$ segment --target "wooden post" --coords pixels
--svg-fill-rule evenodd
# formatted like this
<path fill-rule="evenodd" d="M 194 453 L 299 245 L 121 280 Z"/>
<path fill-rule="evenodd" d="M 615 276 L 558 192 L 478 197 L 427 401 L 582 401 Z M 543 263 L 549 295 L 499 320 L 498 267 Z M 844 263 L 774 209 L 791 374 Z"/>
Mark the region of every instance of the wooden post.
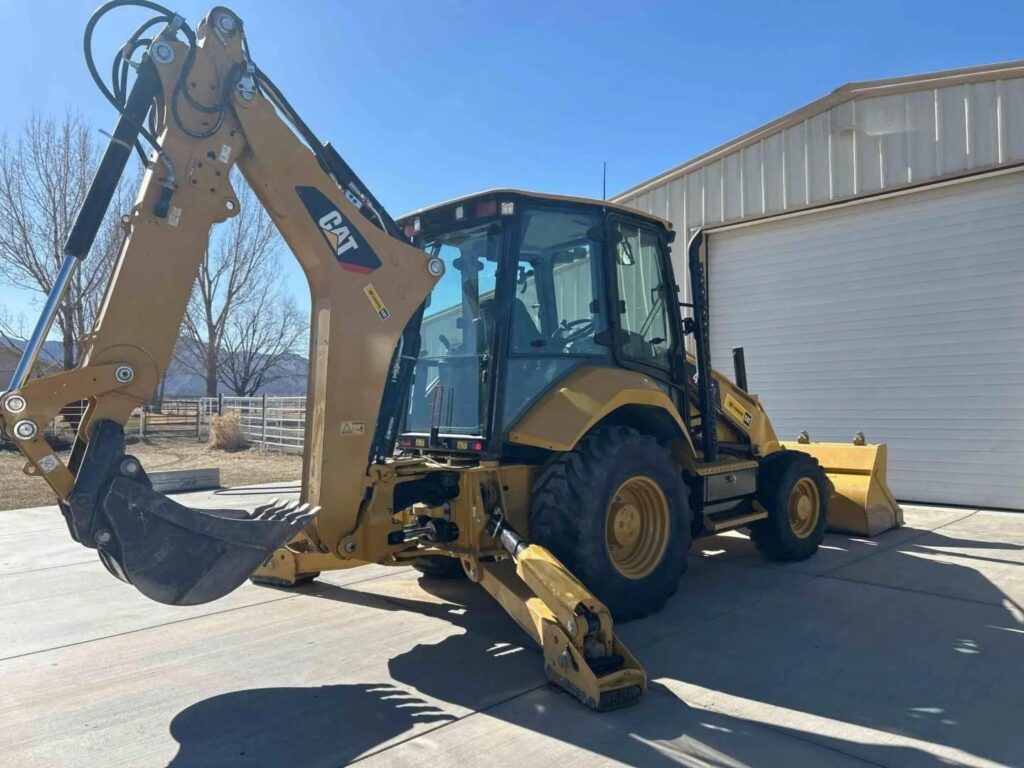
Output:
<path fill-rule="evenodd" d="M 265 392 L 261 397 L 261 439 L 262 449 L 266 451 L 267 435 L 267 396 Z"/>
<path fill-rule="evenodd" d="M 140 437 L 144 437 L 146 428 L 146 410 L 144 406 L 140 409 L 139 422 L 139 433 Z"/>
<path fill-rule="evenodd" d="M 201 425 L 202 415 L 203 399 L 196 399 L 196 436 L 197 442 L 201 440 Z"/>
<path fill-rule="evenodd" d="M 223 416 L 223 394 L 218 392 L 217 399 L 217 412 L 219 416 Z"/>

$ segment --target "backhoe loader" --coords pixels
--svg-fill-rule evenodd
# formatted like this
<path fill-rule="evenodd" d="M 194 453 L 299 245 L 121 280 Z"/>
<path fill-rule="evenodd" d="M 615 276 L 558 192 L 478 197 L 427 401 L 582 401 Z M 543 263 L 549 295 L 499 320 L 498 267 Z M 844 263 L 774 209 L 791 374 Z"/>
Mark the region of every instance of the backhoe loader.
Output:
<path fill-rule="evenodd" d="M 685 246 L 692 301 L 682 306 L 669 254 L 674 230 L 659 218 L 607 202 L 500 189 L 460 198 L 393 220 L 332 146 L 319 140 L 250 55 L 241 18 L 217 6 L 193 29 L 174 12 L 146 0 L 116 0 L 103 5 L 88 23 L 85 47 L 89 71 L 120 117 L 67 240 L 63 265 L 0 408 L 0 426 L 27 459 L 25 471 L 52 487 L 73 540 L 93 549 L 110 572 L 156 601 L 185 606 L 217 599 L 247 581 L 295 586 L 325 571 L 375 563 L 416 566 L 431 576 L 464 576 L 486 589 L 542 648 L 545 671 L 552 681 L 593 709 L 607 710 L 635 703 L 646 689 L 645 672 L 613 632 L 613 622 L 656 612 L 677 589 L 693 537 L 743 528 L 768 559 L 801 560 L 816 552 L 827 525 L 869 535 L 900 523 L 900 511 L 885 483 L 885 445 L 781 443 L 757 397 L 747 391 L 740 353 L 733 381 L 711 367 L 704 276 L 706 239 L 696 231 Z M 147 402 L 167 367 L 211 228 L 240 212 L 231 177 L 235 167 L 254 191 L 308 278 L 312 309 L 301 503 L 269 503 L 251 511 L 192 509 L 153 490 L 141 463 L 126 451 L 124 425 L 134 409 Z M 33 366 L 77 265 L 88 253 L 133 149 L 146 168 L 136 202 L 122 218 L 125 238 L 79 367 L 34 378 Z M 89 43 L 97 21 L 119 5 L 154 11 L 116 54 L 109 88 L 99 76 Z M 71 454 L 57 455 L 42 430 L 68 402 L 88 401 Z"/>

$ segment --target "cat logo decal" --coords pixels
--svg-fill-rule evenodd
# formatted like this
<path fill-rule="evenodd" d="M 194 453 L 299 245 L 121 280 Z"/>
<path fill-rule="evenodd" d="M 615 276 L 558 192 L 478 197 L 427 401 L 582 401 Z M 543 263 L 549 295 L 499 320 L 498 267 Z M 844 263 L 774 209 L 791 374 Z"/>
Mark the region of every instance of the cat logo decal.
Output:
<path fill-rule="evenodd" d="M 338 209 L 324 194 L 314 187 L 298 186 L 296 192 L 313 220 L 319 228 L 321 234 L 340 264 L 344 269 L 362 274 L 369 274 L 381 266 L 381 261 L 355 227 L 349 223 Z"/>

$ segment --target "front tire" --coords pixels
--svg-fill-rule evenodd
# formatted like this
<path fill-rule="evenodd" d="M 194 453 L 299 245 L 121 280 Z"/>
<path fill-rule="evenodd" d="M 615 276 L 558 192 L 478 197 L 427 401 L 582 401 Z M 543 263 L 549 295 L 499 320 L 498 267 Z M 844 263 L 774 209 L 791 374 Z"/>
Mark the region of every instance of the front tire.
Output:
<path fill-rule="evenodd" d="M 616 622 L 638 618 L 659 610 L 678 588 L 690 543 L 690 511 L 680 470 L 669 454 L 654 438 L 627 427 L 601 427 L 588 434 L 573 451 L 555 455 L 545 465 L 533 489 L 529 521 L 530 540 L 547 548 L 607 606 Z"/>
<path fill-rule="evenodd" d="M 831 488 L 825 472 L 814 457 L 798 451 L 780 451 L 766 457 L 759 466 L 757 500 L 770 515 L 766 518 L 751 525 L 751 538 L 758 550 L 768 559 L 789 562 L 805 560 L 817 552 L 827 526 L 827 511 Z"/>
<path fill-rule="evenodd" d="M 465 578 L 466 575 L 460 559 L 441 555 L 426 555 L 415 558 L 412 566 L 426 577 L 430 578 L 451 580 Z"/>

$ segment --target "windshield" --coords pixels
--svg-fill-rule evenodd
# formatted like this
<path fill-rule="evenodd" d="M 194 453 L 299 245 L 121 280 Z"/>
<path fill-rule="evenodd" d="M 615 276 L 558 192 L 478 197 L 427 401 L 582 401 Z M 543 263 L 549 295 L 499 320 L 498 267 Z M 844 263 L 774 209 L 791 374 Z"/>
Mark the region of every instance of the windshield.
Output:
<path fill-rule="evenodd" d="M 420 247 L 444 262 L 446 271 L 431 293 L 421 326 L 421 344 L 405 432 L 428 432 L 437 425 L 439 433 L 454 435 L 482 435 L 485 415 L 482 404 L 487 402 L 486 373 L 491 351 L 493 331 L 493 303 L 500 246 L 500 227 L 496 222 L 432 237 L 428 236 Z"/>

